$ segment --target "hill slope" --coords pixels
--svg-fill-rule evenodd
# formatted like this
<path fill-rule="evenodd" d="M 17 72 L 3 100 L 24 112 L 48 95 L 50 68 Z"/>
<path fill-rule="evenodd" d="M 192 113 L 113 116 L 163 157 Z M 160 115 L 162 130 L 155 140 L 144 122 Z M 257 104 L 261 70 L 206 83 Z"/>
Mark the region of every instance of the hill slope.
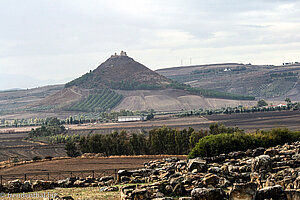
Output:
<path fill-rule="evenodd" d="M 141 89 L 154 89 L 163 88 L 170 84 L 171 84 L 171 80 L 151 70 L 145 66 L 137 62 L 125 54 L 121 55 L 112 56 L 94 70 L 66 84 L 66 88 L 70 87 L 75 86 L 86 89 L 97 89 L 101 88 L 122 89 L 126 90 Z"/>
<path fill-rule="evenodd" d="M 213 108 L 234 105 L 239 105 L 244 104 L 249 105 L 249 101 L 242 102 L 241 99 L 246 100 L 253 100 L 253 97 L 238 95 L 203 89 L 196 89 L 184 84 L 179 83 L 157 73 L 127 56 L 125 52 L 121 52 L 121 54 L 112 56 L 94 70 L 66 84 L 63 90 L 44 99 L 35 105 L 35 108 L 48 106 L 52 109 L 56 109 L 68 111 L 87 112 L 104 111 L 125 109 L 132 110 L 141 110 L 152 109 L 164 111 L 173 110 L 208 108 Z M 204 97 L 218 98 L 223 100 L 207 99 Z M 238 101 L 224 101 L 223 99 L 233 99 Z"/>
<path fill-rule="evenodd" d="M 273 100 L 282 100 L 286 97 L 289 97 L 293 100 L 300 100 L 300 87 L 298 83 L 300 71 L 300 64 L 279 66 L 265 65 L 247 65 L 235 63 L 226 63 L 224 64 L 198 65 L 194 66 L 178 67 L 157 70 L 157 72 L 171 79 L 182 83 L 189 84 L 194 87 L 210 89 L 238 94 L 255 96 L 255 97 Z"/>

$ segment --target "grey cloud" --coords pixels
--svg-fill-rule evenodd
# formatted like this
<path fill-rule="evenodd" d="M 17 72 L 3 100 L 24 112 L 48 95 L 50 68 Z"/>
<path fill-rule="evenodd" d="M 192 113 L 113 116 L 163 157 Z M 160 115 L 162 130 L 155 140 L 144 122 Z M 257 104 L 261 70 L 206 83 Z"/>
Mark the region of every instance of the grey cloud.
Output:
<path fill-rule="evenodd" d="M 102 61 L 92 56 L 98 55 L 102 58 L 112 53 L 123 49 L 128 51 L 139 52 L 139 56 L 143 56 L 150 66 L 159 66 L 166 63 L 172 63 L 182 52 L 182 57 L 189 57 L 189 54 L 197 54 L 207 47 L 213 55 L 209 56 L 209 61 L 221 61 L 222 57 L 215 57 L 223 49 L 227 51 L 225 60 L 231 57 L 236 59 L 236 52 L 227 49 L 245 47 L 244 58 L 247 62 L 247 46 L 273 45 L 295 44 L 299 41 L 300 3 L 296 0 L 255 0 L 251 1 L 229 0 L 213 0 L 209 1 L 199 0 L 165 0 L 121 1 L 77 0 L 1 0 L 0 5 L 0 73 L 8 68 L 14 70 L 19 68 L 22 73 L 27 72 L 23 68 L 37 69 L 31 74 L 36 77 L 43 72 L 53 68 L 53 73 L 48 72 L 49 79 L 55 79 L 55 69 L 61 69 L 61 76 L 67 77 L 70 69 L 79 74 L 71 74 L 75 77 L 93 66 L 83 66 Z M 160 57 L 160 52 L 176 52 L 176 58 L 169 56 Z M 8 64 L 3 60 L 9 60 Z M 285 47 L 285 52 L 289 48 Z M 210 49 L 215 49 L 215 53 Z"/>

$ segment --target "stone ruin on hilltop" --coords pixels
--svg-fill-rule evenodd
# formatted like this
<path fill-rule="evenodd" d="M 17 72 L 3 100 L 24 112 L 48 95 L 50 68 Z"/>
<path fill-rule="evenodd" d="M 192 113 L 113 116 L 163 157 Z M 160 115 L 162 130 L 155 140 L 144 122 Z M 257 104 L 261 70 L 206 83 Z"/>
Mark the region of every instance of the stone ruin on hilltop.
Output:
<path fill-rule="evenodd" d="M 125 51 L 121 51 L 119 55 L 116 53 L 113 55 L 111 55 L 111 58 L 125 56 L 127 56 L 127 53 Z"/>

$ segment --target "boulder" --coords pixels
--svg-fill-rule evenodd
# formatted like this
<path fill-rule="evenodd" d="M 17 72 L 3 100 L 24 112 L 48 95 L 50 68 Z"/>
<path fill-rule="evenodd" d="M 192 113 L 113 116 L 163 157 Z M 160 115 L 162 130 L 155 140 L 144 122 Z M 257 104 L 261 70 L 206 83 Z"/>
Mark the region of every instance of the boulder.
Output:
<path fill-rule="evenodd" d="M 176 196 L 185 196 L 187 192 L 186 191 L 185 187 L 180 183 L 179 183 L 174 187 L 173 192 L 173 194 Z"/>
<path fill-rule="evenodd" d="M 224 200 L 226 198 L 226 194 L 223 189 L 217 188 L 196 188 L 192 190 L 191 195 L 193 200 Z"/>
<path fill-rule="evenodd" d="M 257 184 L 249 182 L 250 183 L 240 183 L 234 184 L 233 188 L 230 190 L 229 197 L 230 200 L 255 200 L 257 188 Z"/>
<path fill-rule="evenodd" d="M 69 178 L 65 179 L 57 181 L 58 185 L 63 188 L 68 188 L 73 187 L 73 183 L 77 180 L 74 178 Z"/>
<path fill-rule="evenodd" d="M 197 172 L 206 172 L 207 170 L 207 165 L 206 160 L 204 160 L 200 158 L 194 158 L 196 159 L 191 159 L 189 160 L 187 165 L 188 169 L 189 172 L 190 170 L 190 172 L 194 170 L 195 169 L 197 169 Z"/>
<path fill-rule="evenodd" d="M 114 177 L 110 176 L 103 176 L 105 177 L 101 177 L 99 181 L 102 182 L 106 182 L 112 180 L 114 180 Z"/>
<path fill-rule="evenodd" d="M 85 183 L 85 180 L 77 180 L 73 183 L 74 187 L 83 187 Z"/>
<path fill-rule="evenodd" d="M 21 186 L 20 190 L 22 191 L 20 192 L 32 192 L 32 186 L 30 181 L 25 181 Z"/>
<path fill-rule="evenodd" d="M 52 182 L 49 181 L 37 180 L 36 181 L 32 183 L 32 190 L 35 191 L 39 191 L 43 190 L 52 189 L 54 188 Z"/>
<path fill-rule="evenodd" d="M 251 167 L 251 171 L 254 172 L 264 173 L 271 172 L 272 170 L 272 163 L 271 159 L 269 155 L 262 155 L 255 157 L 252 161 Z"/>
<path fill-rule="evenodd" d="M 271 148 L 267 149 L 264 153 L 264 155 L 270 155 L 268 156 L 273 157 L 279 153 L 278 150 L 277 150 L 273 148 Z"/>
<path fill-rule="evenodd" d="M 169 162 L 176 162 L 180 160 L 176 157 L 168 157 L 170 158 L 165 158 L 164 161 Z"/>
<path fill-rule="evenodd" d="M 236 151 L 228 153 L 228 158 L 232 158 L 236 159 L 244 157 L 246 155 L 245 152 L 241 151 Z"/>
<path fill-rule="evenodd" d="M 122 181 L 121 178 L 123 177 L 127 177 L 131 176 L 131 173 L 129 171 L 125 170 L 119 170 L 117 174 L 117 182 L 121 182 Z"/>
<path fill-rule="evenodd" d="M 217 175 L 213 174 L 208 174 L 203 178 L 202 182 L 204 185 L 209 186 L 209 185 L 214 186 L 218 184 L 219 183 L 219 179 L 220 179 Z"/>
<path fill-rule="evenodd" d="M 182 183 L 182 182 L 184 179 L 184 177 L 180 176 L 182 177 L 178 177 L 170 178 L 170 184 L 173 186 L 177 185 L 178 183 Z"/>
<path fill-rule="evenodd" d="M 291 190 L 285 190 L 285 193 L 287 197 L 287 200 L 300 200 L 300 191 L 295 189 Z"/>
<path fill-rule="evenodd" d="M 149 199 L 148 195 L 148 191 L 145 189 L 134 189 L 136 190 L 132 191 L 132 196 L 133 200 L 144 200 Z"/>
<path fill-rule="evenodd" d="M 261 147 L 257 148 L 252 151 L 252 157 L 256 157 L 264 154 L 265 150 L 265 148 Z"/>
<path fill-rule="evenodd" d="M 129 199 L 133 199 L 131 198 L 132 196 L 132 192 L 136 189 L 136 185 L 127 185 L 129 186 L 124 186 L 120 188 L 121 193 L 120 195 L 120 199 L 122 200 Z"/>
<path fill-rule="evenodd" d="M 6 186 L 6 187 L 8 191 L 6 192 L 10 193 L 14 193 L 21 192 L 21 186 L 23 185 L 21 181 L 19 179 L 15 179 L 17 180 L 9 181 Z"/>
<path fill-rule="evenodd" d="M 101 187 L 99 191 L 102 192 L 108 192 L 115 191 L 119 191 L 119 188 L 115 186 L 103 186 L 105 187 Z"/>
<path fill-rule="evenodd" d="M 284 191 L 282 187 L 283 186 L 277 185 L 274 186 L 266 187 L 262 189 L 259 190 L 256 195 L 256 200 L 274 199 L 279 200 L 287 200 L 287 196 Z"/>
<path fill-rule="evenodd" d="M 219 167 L 210 167 L 208 170 L 209 173 L 212 173 L 217 174 L 221 172 L 221 168 Z"/>

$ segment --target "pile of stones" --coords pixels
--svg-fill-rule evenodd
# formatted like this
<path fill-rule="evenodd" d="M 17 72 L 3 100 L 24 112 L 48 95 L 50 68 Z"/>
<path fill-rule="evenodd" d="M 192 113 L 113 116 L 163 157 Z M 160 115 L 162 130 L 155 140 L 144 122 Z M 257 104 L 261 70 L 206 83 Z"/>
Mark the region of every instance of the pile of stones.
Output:
<path fill-rule="evenodd" d="M 291 143 L 266 149 L 264 148 L 259 148 L 252 150 L 232 152 L 228 154 L 223 154 L 214 157 L 198 158 L 186 160 L 180 160 L 175 157 L 168 158 L 161 160 L 155 160 L 144 164 L 144 168 L 136 170 L 119 170 L 116 178 L 109 176 L 98 178 L 88 177 L 84 179 L 72 177 L 54 182 L 50 181 L 28 181 L 22 182 L 18 180 L 12 181 L 4 185 L 0 186 L 0 192 L 11 193 L 37 191 L 51 189 L 57 187 L 71 188 L 72 187 L 101 187 L 99 192 L 116 191 L 120 191 L 121 200 L 138 200 L 148 199 L 167 200 L 177 196 L 181 200 L 193 199 L 196 200 L 221 200 L 225 199 L 238 200 L 257 200 L 270 199 L 293 200 L 300 200 L 300 142 Z M 115 184 L 124 185 L 123 187 L 116 187 Z"/>
<path fill-rule="evenodd" d="M 174 158 L 153 161 L 144 164 L 144 169 L 130 171 L 122 170 L 118 171 L 118 182 L 123 184 L 128 183 L 135 183 L 135 186 L 125 186 L 120 189 L 121 199 L 172 199 L 171 196 L 184 196 L 180 199 L 204 199 L 208 200 L 213 199 L 285 199 L 289 200 L 300 199 L 300 153 L 299 155 L 300 141 L 292 144 L 287 144 L 266 149 L 264 148 L 259 148 L 252 150 L 232 152 L 228 154 L 222 154 L 215 157 L 191 159 L 187 161 Z M 147 185 L 139 183 L 153 183 Z"/>
<path fill-rule="evenodd" d="M 17 193 L 41 191 L 44 190 L 53 189 L 57 187 L 65 188 L 80 187 L 97 187 L 110 186 L 114 184 L 114 177 L 112 176 L 103 176 L 105 177 L 98 178 L 94 178 L 90 177 L 84 178 L 73 177 L 57 181 L 43 181 L 45 180 L 25 181 L 23 182 L 18 179 L 11 181 L 8 182 L 3 185 L 0 185 L 0 192 L 7 193 Z"/>

